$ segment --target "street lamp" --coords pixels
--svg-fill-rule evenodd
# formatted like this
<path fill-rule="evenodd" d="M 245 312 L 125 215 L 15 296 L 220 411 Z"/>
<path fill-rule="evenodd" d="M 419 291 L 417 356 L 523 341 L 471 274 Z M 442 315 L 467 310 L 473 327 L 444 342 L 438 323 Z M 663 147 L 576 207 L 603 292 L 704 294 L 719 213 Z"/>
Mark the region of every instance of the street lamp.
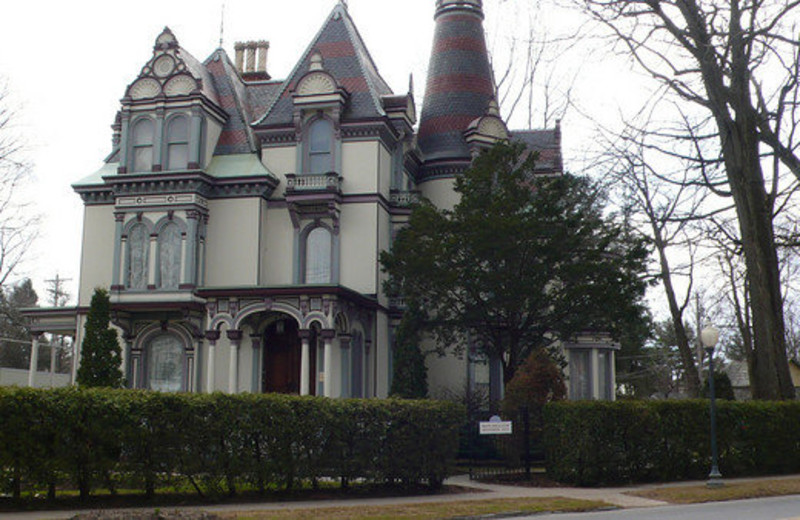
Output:
<path fill-rule="evenodd" d="M 700 332 L 700 339 L 705 351 L 709 358 L 709 374 L 708 378 L 709 382 L 710 400 L 712 466 L 708 478 L 707 487 L 719 487 L 724 484 L 721 480 L 722 476 L 718 467 L 718 457 L 716 433 L 716 410 L 714 380 L 714 363 L 713 358 L 714 350 L 719 338 L 719 331 L 709 324 Z"/>

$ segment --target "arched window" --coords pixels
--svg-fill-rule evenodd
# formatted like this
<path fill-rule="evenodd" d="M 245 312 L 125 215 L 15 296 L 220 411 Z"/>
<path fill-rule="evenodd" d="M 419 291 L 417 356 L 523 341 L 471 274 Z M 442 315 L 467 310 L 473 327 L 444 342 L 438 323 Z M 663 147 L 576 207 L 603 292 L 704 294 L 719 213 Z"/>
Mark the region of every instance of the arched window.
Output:
<path fill-rule="evenodd" d="M 184 116 L 178 116 L 170 119 L 167 129 L 167 170 L 177 170 L 187 168 L 188 162 L 188 138 L 189 134 L 188 127 L 188 119 Z"/>
<path fill-rule="evenodd" d="M 305 259 L 305 283 L 309 284 L 324 283 L 330 283 L 331 279 L 331 249 L 332 240 L 330 231 L 323 227 L 316 227 L 308 233 L 306 238 Z"/>
<path fill-rule="evenodd" d="M 351 345 L 351 359 L 352 367 L 351 369 L 350 396 L 356 398 L 360 398 L 364 396 L 363 391 L 364 348 L 364 342 L 362 333 L 357 330 L 352 334 Z"/>
<path fill-rule="evenodd" d="M 133 161 L 133 171 L 138 172 L 147 172 L 152 171 L 153 159 L 154 124 L 151 119 L 141 119 L 134 125 L 133 132 L 133 147 L 132 151 Z"/>
<path fill-rule="evenodd" d="M 169 222 L 161 230 L 158 237 L 159 267 L 159 287 L 169 289 L 178 289 L 180 281 L 181 259 L 181 232 L 179 226 L 173 222 Z"/>
<path fill-rule="evenodd" d="M 132 289 L 146 289 L 148 280 L 149 237 L 146 226 L 140 222 L 131 227 L 128 233 L 128 257 L 127 261 L 128 267 L 127 286 Z"/>
<path fill-rule="evenodd" d="M 313 174 L 323 174 L 334 170 L 333 159 L 333 126 L 330 120 L 321 118 L 314 121 L 310 126 L 308 132 L 308 140 L 307 144 L 308 154 L 307 161 L 308 173 Z"/>
<path fill-rule="evenodd" d="M 184 362 L 183 364 L 184 351 L 182 343 L 179 338 L 171 334 L 159 334 L 148 343 L 147 352 L 148 357 L 147 384 L 149 389 L 166 392 L 177 392 L 183 389 Z"/>

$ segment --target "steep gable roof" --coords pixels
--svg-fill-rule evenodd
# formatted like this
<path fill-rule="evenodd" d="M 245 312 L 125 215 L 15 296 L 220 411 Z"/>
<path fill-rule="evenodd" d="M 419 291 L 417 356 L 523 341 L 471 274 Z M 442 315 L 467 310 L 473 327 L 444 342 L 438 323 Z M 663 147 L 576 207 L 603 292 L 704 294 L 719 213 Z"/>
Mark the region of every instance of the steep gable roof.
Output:
<path fill-rule="evenodd" d="M 561 134 L 560 123 L 558 123 L 554 129 L 515 130 L 510 132 L 510 140 L 524 143 L 529 152 L 538 152 L 538 156 L 535 162 L 535 171 L 542 174 L 555 173 L 563 173 L 563 166 L 561 150 Z"/>
<path fill-rule="evenodd" d="M 211 77 L 218 93 L 218 102 L 221 108 L 229 115 L 218 140 L 214 155 L 236 154 L 254 152 L 258 149 L 256 139 L 249 124 L 252 116 L 248 108 L 246 87 L 244 83 L 224 50 L 219 48 L 205 61 L 204 65 Z"/>
<path fill-rule="evenodd" d="M 340 2 L 336 5 L 315 37 L 310 44 L 289 76 L 284 82 L 277 97 L 268 107 L 265 114 L 253 123 L 267 126 L 292 124 L 293 111 L 292 93 L 301 78 L 308 73 L 312 54 L 319 53 L 322 58 L 323 69 L 333 77 L 351 96 L 344 117 L 354 119 L 364 119 L 385 116 L 380 96 L 393 94 L 391 90 L 380 74 L 344 4 Z"/>

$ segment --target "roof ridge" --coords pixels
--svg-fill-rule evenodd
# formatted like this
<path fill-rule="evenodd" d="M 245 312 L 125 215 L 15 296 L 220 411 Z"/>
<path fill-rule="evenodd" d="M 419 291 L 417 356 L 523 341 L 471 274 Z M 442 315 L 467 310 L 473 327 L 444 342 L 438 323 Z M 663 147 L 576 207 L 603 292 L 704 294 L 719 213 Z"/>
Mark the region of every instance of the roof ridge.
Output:
<path fill-rule="evenodd" d="M 271 112 L 282 97 L 288 87 L 314 48 L 317 42 L 325 29 L 330 22 L 335 12 L 342 9 L 340 1 L 336 3 L 330 14 L 326 17 L 324 22 L 311 41 L 295 65 L 290 73 L 286 78 L 282 87 L 275 98 L 272 101 L 264 114 L 258 119 L 252 122 L 252 124 L 259 124 L 263 122 Z"/>
<path fill-rule="evenodd" d="M 380 97 L 374 84 L 370 72 L 366 70 L 359 50 L 364 52 L 375 73 L 389 91 L 389 95 L 393 94 L 392 89 L 382 77 L 374 60 L 371 55 L 347 9 L 343 9 L 345 16 L 345 26 L 348 31 L 352 33 L 351 37 L 359 47 L 356 51 L 356 59 L 363 75 L 366 81 L 378 113 L 385 115 L 385 111 L 381 102 Z"/>
<path fill-rule="evenodd" d="M 256 141 L 255 136 L 249 121 L 250 118 L 247 109 L 246 103 L 241 98 L 234 82 L 234 78 L 244 90 L 246 85 L 239 75 L 236 68 L 223 48 L 219 47 L 204 61 L 204 66 L 208 71 L 208 64 L 217 61 L 221 63 L 224 78 L 231 83 L 231 93 L 235 107 L 236 114 L 231 115 L 237 117 L 242 123 L 248 143 L 248 147 L 251 153 L 256 153 L 258 149 L 256 145 Z"/>

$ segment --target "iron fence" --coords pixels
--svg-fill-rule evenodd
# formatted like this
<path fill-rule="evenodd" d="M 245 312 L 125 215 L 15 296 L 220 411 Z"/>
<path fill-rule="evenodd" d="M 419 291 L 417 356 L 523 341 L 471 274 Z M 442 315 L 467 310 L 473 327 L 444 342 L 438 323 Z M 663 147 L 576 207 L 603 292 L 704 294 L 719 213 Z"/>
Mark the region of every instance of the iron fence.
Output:
<path fill-rule="evenodd" d="M 533 473 L 544 467 L 545 458 L 541 440 L 541 410 L 523 407 L 514 412 L 503 414 L 504 423 L 490 429 L 504 431 L 510 428 L 510 433 L 485 433 L 490 427 L 484 427 L 484 433 L 481 433 L 481 423 L 491 422 L 496 419 L 491 412 L 481 412 L 472 417 L 465 433 L 466 441 L 462 447 L 466 451 L 469 462 L 469 474 L 471 479 L 478 480 L 530 480 Z"/>

